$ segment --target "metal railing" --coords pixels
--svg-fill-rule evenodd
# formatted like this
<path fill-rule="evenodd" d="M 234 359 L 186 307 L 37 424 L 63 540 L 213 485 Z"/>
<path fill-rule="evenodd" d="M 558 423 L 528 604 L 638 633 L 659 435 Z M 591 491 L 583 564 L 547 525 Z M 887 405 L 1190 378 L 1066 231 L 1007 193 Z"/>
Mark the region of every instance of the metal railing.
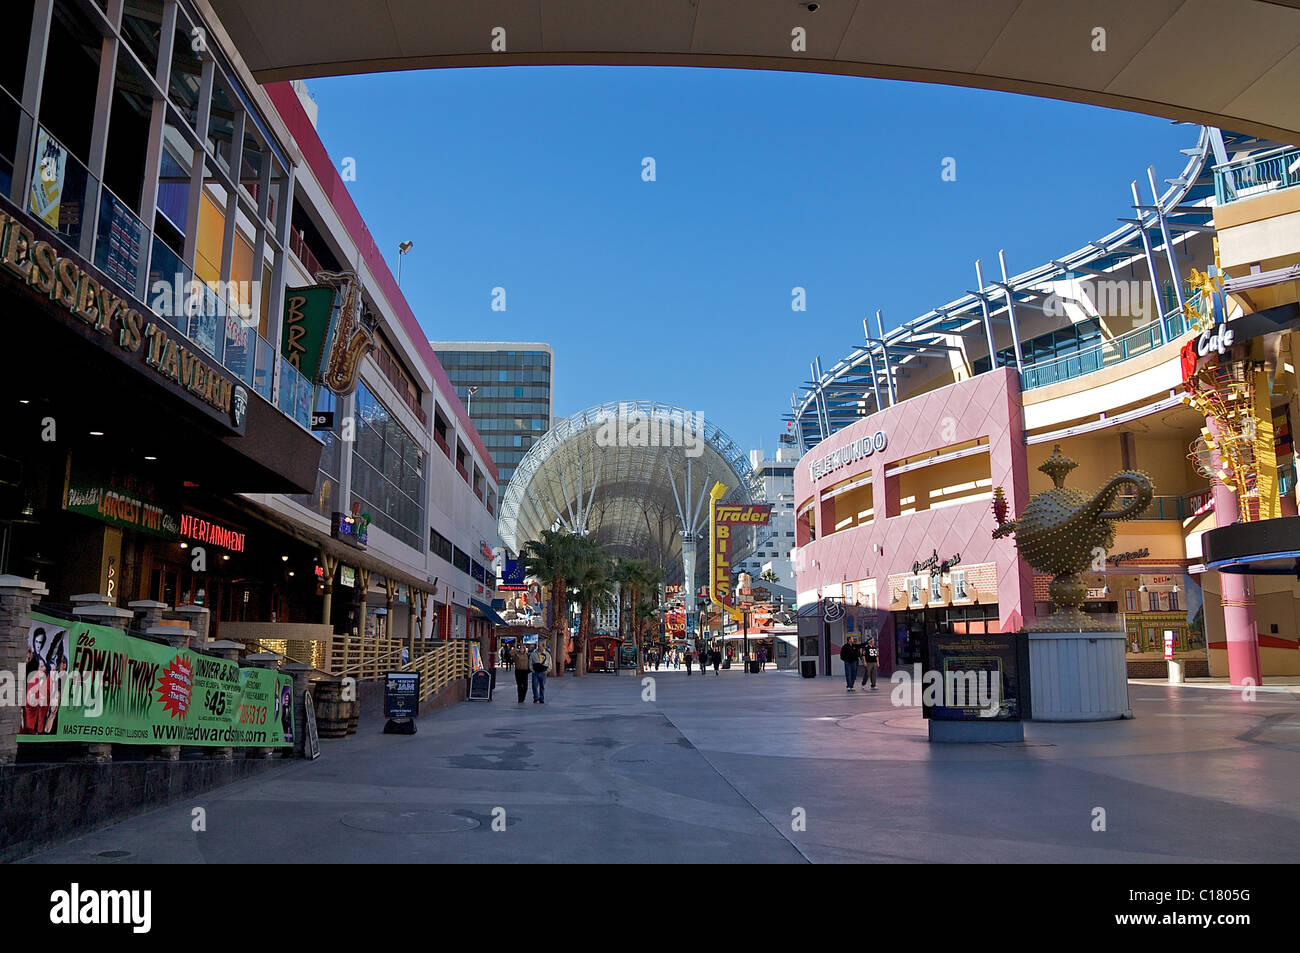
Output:
<path fill-rule="evenodd" d="M 1054 384 L 1087 375 L 1146 353 L 1185 334 L 1190 328 L 1182 312 L 1174 311 L 1155 321 L 1115 338 L 1073 353 L 1025 367 L 1020 375 L 1022 391 Z"/>
<path fill-rule="evenodd" d="M 1300 150 L 1289 145 L 1248 158 L 1214 167 L 1216 202 L 1221 205 L 1275 191 L 1300 185 Z"/>

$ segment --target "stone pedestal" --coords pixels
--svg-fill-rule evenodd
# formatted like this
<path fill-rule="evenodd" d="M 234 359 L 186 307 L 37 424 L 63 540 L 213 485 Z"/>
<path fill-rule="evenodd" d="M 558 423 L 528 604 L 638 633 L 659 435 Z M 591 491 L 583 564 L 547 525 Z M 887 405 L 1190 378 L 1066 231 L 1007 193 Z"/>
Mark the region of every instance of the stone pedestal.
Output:
<path fill-rule="evenodd" d="M 23 696 L 26 690 L 25 670 L 27 649 L 27 635 L 31 622 L 32 607 L 37 597 L 48 592 L 39 581 L 11 575 L 0 576 L 0 670 L 14 674 L 15 704 L 0 706 L 0 764 L 10 764 L 16 760 L 17 738 L 21 722 Z"/>
<path fill-rule="evenodd" d="M 188 627 L 196 633 L 196 638 L 191 643 L 191 647 L 197 650 L 204 650 L 209 637 L 211 611 L 203 606 L 190 604 L 177 607 L 174 614 L 179 615 L 187 621 Z"/>
<path fill-rule="evenodd" d="M 217 656 L 232 662 L 239 663 L 239 652 L 245 648 L 244 644 L 228 640 L 215 640 L 204 644 L 203 648 L 208 654 Z M 204 756 L 212 760 L 233 760 L 234 747 L 224 746 L 206 749 Z"/>
<path fill-rule="evenodd" d="M 109 626 L 125 631 L 134 618 L 134 613 L 126 609 L 120 609 L 108 604 L 108 597 L 95 594 L 87 594 L 71 598 L 77 606 L 72 612 L 80 621 L 90 624 Z M 112 761 L 112 752 L 113 748 L 111 743 L 88 743 L 86 760 L 93 763 L 107 763 Z"/>
<path fill-rule="evenodd" d="M 1128 694 L 1125 632 L 1041 632 L 1029 631 L 1030 681 L 1033 721 L 1098 721 L 1132 717 Z"/>
<path fill-rule="evenodd" d="M 138 600 L 127 603 L 127 608 L 137 615 L 135 627 L 138 631 L 147 632 L 152 628 L 159 625 L 162 621 L 164 613 L 171 608 L 165 603 L 152 600 Z"/>
<path fill-rule="evenodd" d="M 144 633 L 152 638 L 159 639 L 175 649 L 186 649 L 193 631 L 175 626 L 155 625 L 144 629 Z M 155 749 L 151 760 L 175 762 L 179 760 L 181 748 L 179 745 L 164 745 Z M 163 603 L 150 603 L 147 611 L 151 614 L 156 611 L 161 619 L 161 611 L 167 607 Z M 191 704 L 197 704 L 197 699 L 191 698 Z M 129 604 L 134 607 L 137 603 Z"/>
<path fill-rule="evenodd" d="M 933 743 L 975 743 L 1024 742 L 1023 721 L 965 720 L 949 720 L 929 719 L 927 723 L 929 732 L 929 741 Z"/>
<path fill-rule="evenodd" d="M 282 657 L 274 653 L 265 652 L 249 655 L 244 658 L 246 666 L 274 670 L 278 669 Z M 247 752 L 247 758 L 262 759 L 269 758 L 274 756 L 276 749 L 269 747 L 248 747 Z"/>
<path fill-rule="evenodd" d="M 315 670 L 310 666 L 303 663 L 294 662 L 282 665 L 279 671 L 290 675 L 293 680 L 293 716 L 294 726 L 293 757 L 300 757 L 304 755 L 306 735 L 304 695 L 310 691 L 309 676 Z"/>

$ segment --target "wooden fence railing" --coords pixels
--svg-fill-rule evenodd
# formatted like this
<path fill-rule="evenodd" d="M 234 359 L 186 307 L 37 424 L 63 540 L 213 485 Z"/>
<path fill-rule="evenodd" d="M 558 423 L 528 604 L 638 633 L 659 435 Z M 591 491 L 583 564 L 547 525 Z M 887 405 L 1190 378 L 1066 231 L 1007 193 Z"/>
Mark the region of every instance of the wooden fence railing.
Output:
<path fill-rule="evenodd" d="M 420 698 L 422 702 L 435 695 L 454 680 L 469 677 L 471 663 L 470 642 L 466 640 L 448 640 L 437 645 L 434 649 L 414 658 L 402 670 L 420 672 Z"/>
<path fill-rule="evenodd" d="M 418 671 L 421 675 L 421 702 L 435 695 L 453 680 L 470 676 L 471 642 L 467 640 L 416 640 L 416 656 L 405 665 L 401 663 L 401 650 L 409 644 L 403 638 L 365 639 L 345 634 L 335 634 L 330 644 L 329 671 L 334 676 L 353 676 L 359 681 L 382 679 L 389 671 Z"/>

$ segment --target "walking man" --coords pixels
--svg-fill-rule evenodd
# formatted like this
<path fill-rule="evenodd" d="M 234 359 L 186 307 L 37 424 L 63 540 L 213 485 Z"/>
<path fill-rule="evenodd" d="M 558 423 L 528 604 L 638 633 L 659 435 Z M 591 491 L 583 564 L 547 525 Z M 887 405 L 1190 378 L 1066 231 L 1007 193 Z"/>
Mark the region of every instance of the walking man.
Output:
<path fill-rule="evenodd" d="M 685 660 L 685 664 L 688 676 L 690 676 L 692 672 L 693 653 L 688 650 L 684 651 Z"/>
<path fill-rule="evenodd" d="M 552 658 L 548 651 L 543 637 L 539 636 L 537 644 L 528 659 L 532 675 L 532 690 L 534 703 L 544 703 L 545 686 L 547 674 L 552 663 Z"/>
<path fill-rule="evenodd" d="M 711 661 L 715 673 L 715 677 L 719 675 L 719 670 L 721 665 L 722 657 L 721 650 L 715 647 L 711 653 Z"/>
<path fill-rule="evenodd" d="M 843 663 L 848 692 L 854 692 L 854 684 L 857 672 L 857 664 L 859 656 L 857 647 L 851 636 L 841 649 L 839 657 Z"/>
<path fill-rule="evenodd" d="M 508 651 L 507 659 L 513 659 L 518 696 L 518 703 L 524 703 L 528 691 L 529 671 L 529 654 L 521 641 L 516 643 L 512 652 Z"/>
<path fill-rule="evenodd" d="M 862 671 L 862 685 L 865 689 L 869 677 L 872 691 L 877 691 L 878 653 L 878 644 L 876 638 L 870 636 L 864 645 L 860 663 Z"/>

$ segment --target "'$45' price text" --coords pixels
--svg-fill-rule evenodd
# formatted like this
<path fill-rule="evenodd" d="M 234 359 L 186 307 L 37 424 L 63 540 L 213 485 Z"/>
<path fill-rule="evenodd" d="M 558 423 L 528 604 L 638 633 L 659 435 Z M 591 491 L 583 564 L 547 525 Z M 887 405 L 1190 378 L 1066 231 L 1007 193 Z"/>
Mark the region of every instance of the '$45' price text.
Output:
<path fill-rule="evenodd" d="M 243 704 L 239 705 L 239 724 L 265 725 L 267 716 L 267 706 L 261 706 Z M 228 693 L 219 690 L 205 692 L 204 706 L 213 716 L 220 717 L 226 714 Z"/>

